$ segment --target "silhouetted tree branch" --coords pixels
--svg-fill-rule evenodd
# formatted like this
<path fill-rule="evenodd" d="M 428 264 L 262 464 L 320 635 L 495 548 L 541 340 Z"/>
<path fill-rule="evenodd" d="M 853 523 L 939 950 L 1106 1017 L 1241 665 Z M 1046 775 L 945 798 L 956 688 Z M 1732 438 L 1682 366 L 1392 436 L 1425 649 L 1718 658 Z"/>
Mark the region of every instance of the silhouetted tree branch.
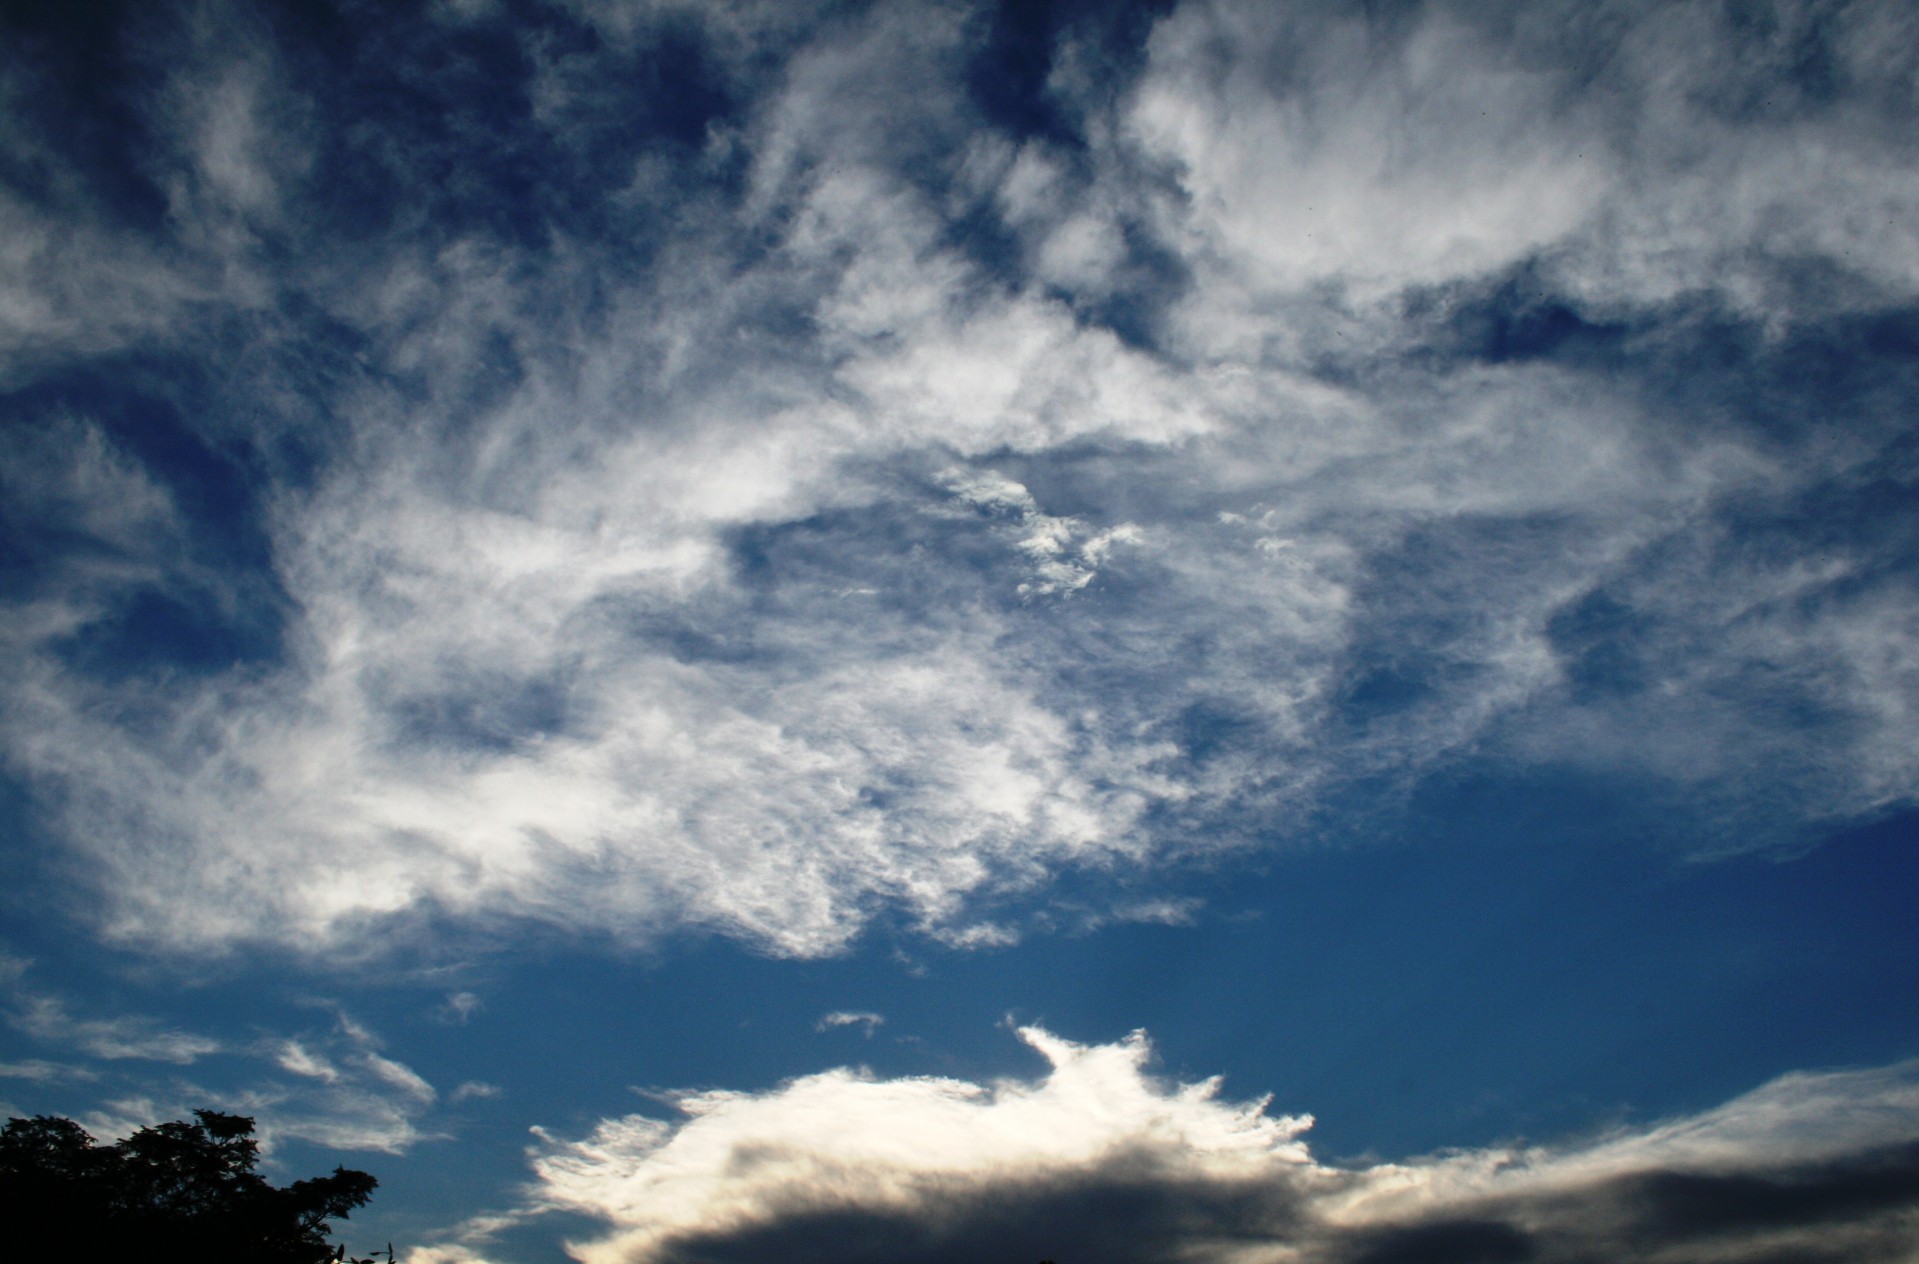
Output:
<path fill-rule="evenodd" d="M 72 1120 L 48 1116 L 11 1120 L 0 1134 L 0 1223 L 16 1258 L 161 1261 L 186 1260 L 256 1264 L 325 1264 L 340 1257 L 327 1241 L 328 1222 L 366 1204 L 378 1182 L 365 1172 L 336 1167 L 335 1173 L 277 1188 L 253 1171 L 258 1155 L 251 1117 L 196 1110 L 197 1123 L 174 1121 L 142 1129 L 120 1143 L 102 1146 Z"/>

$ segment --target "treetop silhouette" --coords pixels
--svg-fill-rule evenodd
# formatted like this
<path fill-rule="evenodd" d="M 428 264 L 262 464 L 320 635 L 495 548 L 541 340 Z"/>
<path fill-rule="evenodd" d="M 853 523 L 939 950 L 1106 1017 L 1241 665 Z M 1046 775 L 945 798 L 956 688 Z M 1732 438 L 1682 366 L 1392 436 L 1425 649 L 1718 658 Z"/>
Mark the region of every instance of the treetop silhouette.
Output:
<path fill-rule="evenodd" d="M 0 1135 L 0 1219 L 21 1259 L 42 1252 L 78 1259 L 245 1261 L 249 1264 L 324 1264 L 342 1257 L 326 1240 L 330 1221 L 366 1204 L 378 1182 L 365 1172 L 336 1167 L 333 1174 L 275 1187 L 253 1170 L 259 1154 L 251 1117 L 199 1110 L 194 1123 L 175 1121 L 141 1129 L 122 1142 L 102 1146 L 72 1120 L 49 1116 L 10 1120 Z"/>

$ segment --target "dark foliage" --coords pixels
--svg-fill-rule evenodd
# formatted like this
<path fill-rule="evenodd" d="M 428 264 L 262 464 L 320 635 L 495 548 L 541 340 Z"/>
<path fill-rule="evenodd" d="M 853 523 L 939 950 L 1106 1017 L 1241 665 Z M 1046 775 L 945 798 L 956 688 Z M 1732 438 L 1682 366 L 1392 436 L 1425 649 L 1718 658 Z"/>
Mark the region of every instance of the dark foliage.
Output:
<path fill-rule="evenodd" d="M 322 1264 L 338 1257 L 327 1241 L 328 1221 L 366 1204 L 378 1182 L 368 1173 L 336 1167 L 335 1173 L 276 1188 L 253 1170 L 258 1154 L 251 1117 L 196 1110 L 196 1123 L 176 1121 L 142 1129 L 118 1144 L 100 1145 L 73 1121 L 49 1116 L 11 1120 L 0 1134 L 0 1215 L 14 1259 L 40 1259 L 244 1262 L 248 1264 Z"/>

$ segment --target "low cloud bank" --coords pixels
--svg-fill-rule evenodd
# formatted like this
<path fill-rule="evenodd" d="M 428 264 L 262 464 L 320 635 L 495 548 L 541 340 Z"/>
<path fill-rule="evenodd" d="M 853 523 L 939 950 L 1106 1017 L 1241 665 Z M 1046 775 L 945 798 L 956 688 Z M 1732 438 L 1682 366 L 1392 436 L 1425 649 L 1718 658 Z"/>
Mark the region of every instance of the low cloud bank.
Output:
<path fill-rule="evenodd" d="M 1401 1162 L 1341 1167 L 1315 1160 L 1302 1139 L 1311 1117 L 1269 1115 L 1266 1101 L 1227 1101 L 1218 1080 L 1172 1083 L 1149 1074 L 1151 1048 L 1142 1032 L 1110 1045 L 1079 1045 L 1030 1026 L 1017 1034 L 1052 1063 L 1043 1078 L 979 1084 L 931 1076 L 888 1080 L 845 1068 L 805 1077 L 760 1094 L 704 1090 L 671 1097 L 680 1119 L 610 1118 L 576 1142 L 541 1134 L 530 1201 L 520 1212 L 475 1223 L 488 1230 L 550 1212 L 582 1213 L 610 1225 L 608 1234 L 567 1248 L 586 1264 L 721 1264 L 778 1258 L 791 1264 L 1013 1261 L 1296 1261 L 1305 1264 L 1623 1259 L 1658 1261 L 1908 1261 L 1919 1246 L 1919 1065 L 1787 1076 L 1704 1114 L 1561 1146 L 1517 1145 L 1449 1152 Z M 432 1259 L 456 1258 L 461 1248 L 437 1246 Z"/>

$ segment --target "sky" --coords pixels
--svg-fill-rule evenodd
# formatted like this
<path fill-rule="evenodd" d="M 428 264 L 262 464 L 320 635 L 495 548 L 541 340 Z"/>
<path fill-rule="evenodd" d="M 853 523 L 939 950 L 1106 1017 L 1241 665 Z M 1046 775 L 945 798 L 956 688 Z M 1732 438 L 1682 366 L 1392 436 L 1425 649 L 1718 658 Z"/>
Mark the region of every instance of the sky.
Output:
<path fill-rule="evenodd" d="M 71 1116 L 104 1140 L 205 1106 L 254 1116 L 274 1180 L 355 1166 L 382 1182 L 340 1237 L 416 1264 L 1157 1264 L 1910 1261 L 1919 1247 L 1919 14 L 1906 2 L 559 0 L 0 2 L 0 1114 Z"/>

